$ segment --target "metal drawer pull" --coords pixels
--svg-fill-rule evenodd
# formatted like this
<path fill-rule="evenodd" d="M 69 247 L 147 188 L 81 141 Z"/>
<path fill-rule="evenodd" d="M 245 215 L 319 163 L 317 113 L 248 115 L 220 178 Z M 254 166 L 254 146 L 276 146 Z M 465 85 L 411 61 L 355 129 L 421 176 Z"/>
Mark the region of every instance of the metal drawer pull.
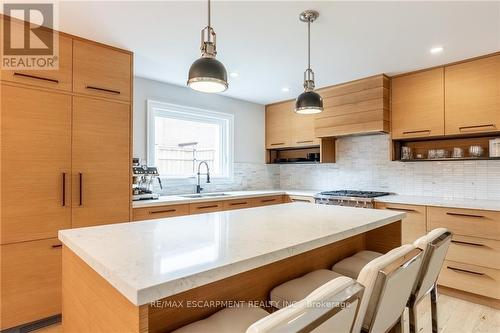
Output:
<path fill-rule="evenodd" d="M 479 276 L 484 276 L 485 274 L 483 273 L 467 270 L 453 267 L 447 266 L 447 268 L 453 271 L 460 273 L 471 274 Z"/>
<path fill-rule="evenodd" d="M 231 206 L 242 205 L 243 205 L 247 204 L 246 200 L 245 202 L 242 202 L 230 203 Z"/>
<path fill-rule="evenodd" d="M 271 146 L 282 145 L 285 143 L 283 142 L 279 142 L 281 143 L 272 143 L 270 144 Z"/>
<path fill-rule="evenodd" d="M 31 75 L 15 72 L 13 75 L 32 79 L 41 80 L 57 84 L 59 83 L 59 80 L 47 78 Z"/>
<path fill-rule="evenodd" d="M 430 129 L 425 129 L 427 130 L 421 130 L 407 131 L 403 131 L 403 134 L 412 134 L 425 133 L 429 133 L 430 135 L 431 131 Z"/>
<path fill-rule="evenodd" d="M 479 247 L 485 247 L 485 245 L 484 244 L 474 243 L 462 241 L 453 240 L 450 242 L 460 245 L 474 246 Z"/>
<path fill-rule="evenodd" d="M 197 207 L 197 209 L 201 209 L 216 208 L 220 206 L 217 205 L 211 205 L 207 206 L 201 206 Z"/>
<path fill-rule="evenodd" d="M 149 211 L 149 214 L 166 213 L 169 213 L 174 212 L 177 210 L 175 209 L 169 209 L 165 210 L 161 210 L 153 211 Z"/>
<path fill-rule="evenodd" d="M 402 208 L 386 207 L 387 210 L 401 211 L 410 212 L 416 212 L 416 210 L 412 209 Z"/>
<path fill-rule="evenodd" d="M 493 129 L 497 129 L 496 128 L 495 124 L 488 124 L 484 125 L 468 126 L 466 126 L 459 127 L 460 132 L 461 131 L 465 131 L 479 129 L 487 127 L 492 127 Z"/>
<path fill-rule="evenodd" d="M 94 90 L 99 91 L 115 94 L 121 94 L 121 92 L 116 90 L 107 89 L 93 86 L 86 86 L 86 89 Z"/>
<path fill-rule="evenodd" d="M 445 214 L 452 216 L 460 216 L 465 217 L 480 218 L 484 218 L 484 216 L 471 214 L 458 213 L 448 212 Z"/>
<path fill-rule="evenodd" d="M 62 173 L 62 206 L 65 207 L 66 205 L 66 173 Z"/>
<path fill-rule="evenodd" d="M 307 143 L 312 143 L 315 141 L 311 140 L 308 140 L 304 141 L 299 141 L 295 142 L 298 144 Z"/>
<path fill-rule="evenodd" d="M 81 173 L 79 173 L 79 206 L 82 206 L 83 204 L 83 174 Z"/>
<path fill-rule="evenodd" d="M 62 246 L 62 244 L 55 244 L 57 245 L 52 245 L 52 248 L 61 248 Z"/>

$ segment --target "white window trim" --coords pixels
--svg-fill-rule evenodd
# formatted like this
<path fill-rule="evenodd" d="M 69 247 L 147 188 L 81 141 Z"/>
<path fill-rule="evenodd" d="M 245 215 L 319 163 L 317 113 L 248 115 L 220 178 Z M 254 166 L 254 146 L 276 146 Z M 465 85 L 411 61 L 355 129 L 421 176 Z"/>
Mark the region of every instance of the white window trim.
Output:
<path fill-rule="evenodd" d="M 234 115 L 226 113 L 174 104 L 151 100 L 147 100 L 147 132 L 146 137 L 147 151 L 147 158 L 148 164 L 153 164 L 155 160 L 155 149 L 154 145 L 155 132 L 154 119 L 155 115 L 163 113 L 170 115 L 175 114 L 179 119 L 192 120 L 198 120 L 202 117 L 209 122 L 217 123 L 221 123 L 221 120 L 227 122 L 227 134 L 224 130 L 226 126 L 222 126 L 221 139 L 222 144 L 226 146 L 227 155 L 223 157 L 228 160 L 223 162 L 223 166 L 227 166 L 227 176 L 223 177 L 211 177 L 212 183 L 229 183 L 233 181 L 234 177 Z M 184 177 L 169 177 L 160 175 L 161 181 L 171 185 L 185 185 L 196 184 L 196 176 Z"/>

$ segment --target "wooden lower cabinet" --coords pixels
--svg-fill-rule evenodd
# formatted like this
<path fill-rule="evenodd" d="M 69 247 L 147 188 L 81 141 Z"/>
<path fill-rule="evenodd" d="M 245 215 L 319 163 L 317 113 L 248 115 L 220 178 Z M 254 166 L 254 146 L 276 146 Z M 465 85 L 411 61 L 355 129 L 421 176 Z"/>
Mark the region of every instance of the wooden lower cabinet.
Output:
<path fill-rule="evenodd" d="M 500 270 L 464 263 L 457 262 L 453 261 L 445 260 L 439 278 L 438 283 L 444 286 L 491 298 L 500 299 Z"/>
<path fill-rule="evenodd" d="M 1 284 L 0 321 L 2 330 L 31 322 L 61 313 L 61 244 L 56 237 L 49 239 L 3 245 L 1 245 Z"/>
<path fill-rule="evenodd" d="M 184 204 L 180 205 L 170 205 L 160 206 L 141 208 L 133 208 L 133 220 L 136 221 L 152 219 L 171 217 L 186 215 L 189 215 L 189 204 Z"/>
<path fill-rule="evenodd" d="M 453 235 L 452 242 L 448 250 L 447 259 L 456 262 L 469 263 L 480 266 L 496 269 L 500 269 L 500 241 L 481 238 Z"/>
<path fill-rule="evenodd" d="M 283 195 L 278 195 L 274 196 L 270 196 L 254 198 L 252 200 L 253 204 L 251 205 L 254 207 L 272 205 L 276 204 L 280 204 L 284 202 Z"/>
<path fill-rule="evenodd" d="M 232 210 L 246 208 L 253 207 L 253 200 L 250 198 L 245 198 L 243 199 L 239 199 L 229 200 L 223 201 L 223 209 L 226 210 Z"/>
<path fill-rule="evenodd" d="M 412 243 L 418 238 L 426 234 L 426 206 L 407 205 L 403 204 L 381 203 L 377 203 L 376 208 L 380 209 L 384 209 L 404 212 L 408 215 L 402 222 L 402 243 Z"/>

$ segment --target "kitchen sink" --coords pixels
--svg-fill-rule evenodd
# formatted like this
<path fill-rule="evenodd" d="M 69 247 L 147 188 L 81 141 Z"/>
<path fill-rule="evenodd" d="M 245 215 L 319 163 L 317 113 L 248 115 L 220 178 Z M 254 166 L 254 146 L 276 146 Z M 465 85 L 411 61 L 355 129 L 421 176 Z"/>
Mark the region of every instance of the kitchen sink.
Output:
<path fill-rule="evenodd" d="M 227 196 L 231 194 L 223 193 L 207 193 L 205 194 L 193 194 L 183 195 L 179 195 L 180 197 L 189 198 L 199 198 L 212 197 L 216 197 Z"/>

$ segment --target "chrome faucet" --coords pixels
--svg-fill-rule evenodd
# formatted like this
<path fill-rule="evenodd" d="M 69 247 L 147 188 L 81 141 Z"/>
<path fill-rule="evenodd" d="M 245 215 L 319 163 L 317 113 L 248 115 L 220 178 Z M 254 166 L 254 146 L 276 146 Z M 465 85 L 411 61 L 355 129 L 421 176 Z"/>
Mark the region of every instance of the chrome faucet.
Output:
<path fill-rule="evenodd" d="M 207 171 L 206 176 L 207 176 L 206 181 L 206 183 L 210 183 L 210 172 L 208 164 L 206 161 L 201 161 L 198 165 L 197 178 L 197 182 L 196 193 L 201 193 L 201 192 L 203 189 L 200 184 L 200 174 L 201 176 L 200 169 L 202 164 L 204 164 L 206 167 Z"/>

